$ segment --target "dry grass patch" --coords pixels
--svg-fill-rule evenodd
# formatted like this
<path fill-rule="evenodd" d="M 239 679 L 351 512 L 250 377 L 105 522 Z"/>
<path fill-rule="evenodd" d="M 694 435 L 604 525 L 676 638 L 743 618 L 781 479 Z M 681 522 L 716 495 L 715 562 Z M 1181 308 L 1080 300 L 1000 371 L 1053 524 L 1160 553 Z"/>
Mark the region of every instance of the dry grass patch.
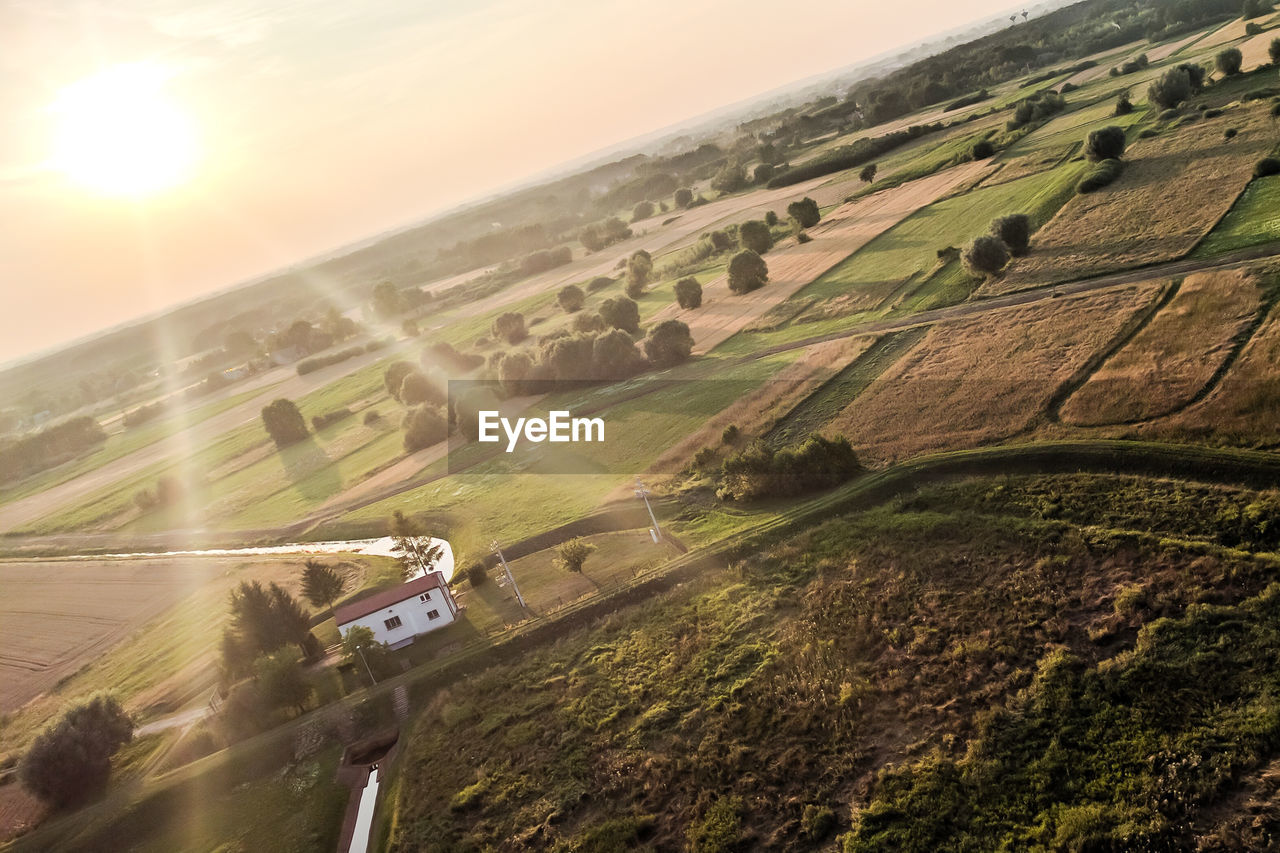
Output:
<path fill-rule="evenodd" d="M 1190 403 L 1213 377 L 1231 352 L 1233 341 L 1248 329 L 1261 304 L 1257 279 L 1243 269 L 1193 275 L 1184 282 L 1170 303 L 1071 397 L 1061 411 L 1062 420 L 1073 425 L 1090 426 L 1137 422 L 1167 415 Z"/>
<path fill-rule="evenodd" d="M 1201 402 L 1172 417 L 1151 426 L 1148 431 L 1163 438 L 1211 440 L 1249 446 L 1275 447 L 1280 443 L 1280 355 L 1280 316 L 1273 311 L 1244 348 L 1239 358 L 1216 389 Z"/>
<path fill-rule="evenodd" d="M 1275 138 L 1264 108 L 1234 108 L 1221 117 L 1200 122 L 1133 145 L 1126 156 L 1127 168 L 1113 185 L 1095 193 L 1075 196 L 1035 237 L 1030 255 L 1015 262 L 1004 277 L 987 282 L 980 292 L 989 296 L 1178 258 L 1190 252 L 1231 207 L 1252 178 L 1253 164 L 1274 146 Z M 1224 142 L 1224 130 L 1238 128 L 1238 137 Z"/>
<path fill-rule="evenodd" d="M 1056 390 L 1082 368 L 1089 358 L 1112 343 L 1138 311 L 1148 305 L 1159 288 L 1154 284 L 1147 284 L 1060 302 L 1034 304 L 933 327 L 922 342 L 886 372 L 832 421 L 825 432 L 847 434 L 866 461 L 891 462 L 922 453 L 978 446 L 1008 438 L 1026 430 L 1042 412 Z"/>

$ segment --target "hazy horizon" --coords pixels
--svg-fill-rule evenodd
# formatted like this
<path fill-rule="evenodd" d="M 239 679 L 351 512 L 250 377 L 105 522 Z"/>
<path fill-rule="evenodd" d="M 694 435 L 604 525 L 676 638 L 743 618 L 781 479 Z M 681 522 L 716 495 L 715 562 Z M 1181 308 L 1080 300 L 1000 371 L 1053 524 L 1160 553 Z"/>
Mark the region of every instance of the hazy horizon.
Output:
<path fill-rule="evenodd" d="M 458 10 L 438 2 L 419 8 L 386 1 L 352 10 L 333 2 L 280 5 L 264 12 L 241 0 L 189 5 L 130 1 L 105 9 L 89 3 L 55 9 L 32 2 L 0 2 L 0 26 L 11 35 L 0 99 L 6 131 L 0 145 L 0 206 L 10 227 L 0 236 L 6 297 L 0 312 L 0 364 L 229 288 L 427 218 L 727 106 L 917 43 L 1009 8 L 1008 0 L 905 0 L 890 12 L 865 4 L 811 3 L 802 14 L 779 16 L 763 4 L 713 2 L 691 9 L 663 0 L 643 8 L 575 1 L 546 10 L 498 0 Z M 183 126 L 148 125 L 150 137 L 171 132 L 175 140 L 169 185 L 131 196 L 102 178 L 103 155 L 77 171 L 53 152 L 69 133 L 51 105 L 65 104 L 76 83 L 107 69 L 144 65 Z M 111 126 L 76 125 L 77 165 L 98 152 L 87 140 L 129 130 L 127 113 L 102 118 Z M 154 156 L 136 164 L 139 177 L 155 177 Z M 928 32 L 909 32 L 903 21 L 930 20 Z"/>

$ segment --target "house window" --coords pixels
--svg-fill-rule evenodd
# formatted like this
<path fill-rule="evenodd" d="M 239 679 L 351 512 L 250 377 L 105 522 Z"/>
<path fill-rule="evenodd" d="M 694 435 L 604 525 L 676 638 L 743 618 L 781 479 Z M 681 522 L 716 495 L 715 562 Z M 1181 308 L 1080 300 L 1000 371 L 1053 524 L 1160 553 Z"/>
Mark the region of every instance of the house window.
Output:
<path fill-rule="evenodd" d="M 432 610 L 428 611 L 427 615 L 430 621 L 439 618 L 440 614 L 438 610 Z"/>
<path fill-rule="evenodd" d="M 402 626 L 402 620 L 397 616 L 392 616 L 391 618 L 384 620 L 384 625 L 387 630 L 392 630 Z"/>
<path fill-rule="evenodd" d="M 418 599 L 422 602 L 426 602 L 430 601 L 431 597 L 431 592 L 427 592 L 420 595 Z"/>

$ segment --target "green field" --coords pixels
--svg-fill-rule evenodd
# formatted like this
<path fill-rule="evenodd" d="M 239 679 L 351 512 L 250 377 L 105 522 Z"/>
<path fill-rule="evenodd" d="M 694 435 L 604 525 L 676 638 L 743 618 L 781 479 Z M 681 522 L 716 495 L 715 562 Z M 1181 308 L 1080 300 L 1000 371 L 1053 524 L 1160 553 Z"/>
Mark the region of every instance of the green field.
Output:
<path fill-rule="evenodd" d="M 1280 239 L 1280 175 L 1254 179 L 1225 217 L 1194 250 L 1192 257 L 1209 258 L 1237 250 L 1274 241 Z"/>

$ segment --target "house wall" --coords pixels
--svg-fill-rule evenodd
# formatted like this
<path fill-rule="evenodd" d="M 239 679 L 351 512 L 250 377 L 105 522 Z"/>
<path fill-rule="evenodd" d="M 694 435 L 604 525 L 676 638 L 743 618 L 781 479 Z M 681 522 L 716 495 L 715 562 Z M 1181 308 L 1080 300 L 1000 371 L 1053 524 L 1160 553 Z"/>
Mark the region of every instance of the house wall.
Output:
<path fill-rule="evenodd" d="M 452 602 L 444 590 L 437 588 L 427 591 L 428 601 L 422 601 L 417 595 L 342 625 L 339 632 L 345 635 L 352 625 L 362 625 L 372 630 L 376 640 L 390 645 L 405 644 L 416 636 L 445 626 L 453 622 L 456 617 Z M 393 617 L 400 617 L 401 625 L 389 630 L 384 623 Z M 428 615 L 431 610 L 439 611 L 438 619 L 430 619 Z"/>

